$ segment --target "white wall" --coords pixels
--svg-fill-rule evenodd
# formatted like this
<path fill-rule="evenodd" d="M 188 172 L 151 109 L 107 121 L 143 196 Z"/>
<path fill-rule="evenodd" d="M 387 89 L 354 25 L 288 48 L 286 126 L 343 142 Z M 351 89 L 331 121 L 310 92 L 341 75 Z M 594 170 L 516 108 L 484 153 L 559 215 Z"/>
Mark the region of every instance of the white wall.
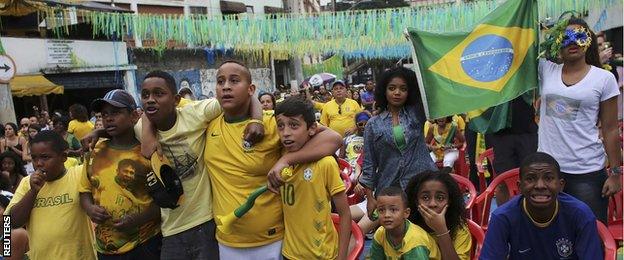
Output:
<path fill-rule="evenodd" d="M 125 42 L 123 42 L 71 40 L 68 44 L 71 52 L 78 62 L 70 63 L 50 63 L 50 52 L 49 48 L 50 40 L 57 40 L 55 39 L 47 39 L 25 38 L 1 37 L 2 44 L 6 52 L 16 63 L 17 75 L 34 74 L 39 74 L 42 69 L 52 69 L 57 67 L 70 68 L 88 68 L 111 67 L 128 65 L 128 60 Z"/>

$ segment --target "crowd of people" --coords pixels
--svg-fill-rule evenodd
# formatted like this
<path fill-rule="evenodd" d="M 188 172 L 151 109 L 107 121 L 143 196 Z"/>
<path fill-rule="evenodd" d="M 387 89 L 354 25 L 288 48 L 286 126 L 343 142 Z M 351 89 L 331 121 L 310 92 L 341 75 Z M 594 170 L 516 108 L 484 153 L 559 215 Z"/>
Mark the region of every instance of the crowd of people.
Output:
<path fill-rule="evenodd" d="M 369 79 L 361 90 L 339 80 L 316 86 L 307 85 L 294 93 L 257 93 L 247 65 L 230 59 L 219 66 L 216 76 L 216 98 L 192 100 L 192 93 L 179 92 L 174 78 L 164 71 L 152 71 L 142 79 L 139 105 L 127 91 L 115 89 L 86 107 L 77 103 L 65 111 L 38 111 L 16 123 L 5 123 L 0 141 L 0 199 L 2 214 L 11 216 L 12 259 L 60 259 L 345 259 L 354 244 L 350 235 L 352 219 L 372 241 L 367 257 L 371 259 L 470 259 L 474 243 L 468 227 L 463 194 L 452 175 L 461 150 L 475 145 L 462 114 L 427 121 L 415 73 L 403 67 L 387 68 L 375 82 Z M 603 47 L 584 21 L 572 17 L 559 34 L 585 37 L 566 37 L 558 47 L 559 61 L 539 60 L 541 102 L 526 102 L 522 96 L 512 100 L 512 127 L 487 136 L 497 156 L 492 170 L 500 173 L 518 167 L 520 195 L 500 201 L 497 209 L 492 213 L 480 259 L 602 259 L 603 253 L 595 221 L 607 222 L 607 199 L 622 190 L 622 151 L 617 102 L 621 90 L 613 74 L 604 67 L 607 49 Z M 341 178 L 338 158 L 346 161 L 353 170 L 349 180 L 354 186 L 353 194 L 362 199 L 350 206 L 345 183 Z M 226 225 L 226 216 L 234 214 L 236 218 Z M 339 215 L 335 224 L 331 213 Z M 538 110 L 539 122 L 533 116 Z"/>

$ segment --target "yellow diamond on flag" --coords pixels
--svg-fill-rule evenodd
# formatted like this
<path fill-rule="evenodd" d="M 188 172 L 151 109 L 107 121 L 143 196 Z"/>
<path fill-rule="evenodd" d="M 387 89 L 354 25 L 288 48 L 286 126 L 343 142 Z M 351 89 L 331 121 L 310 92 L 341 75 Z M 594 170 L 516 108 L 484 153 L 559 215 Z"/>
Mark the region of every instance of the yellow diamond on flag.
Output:
<path fill-rule="evenodd" d="M 461 42 L 445 55 L 428 68 L 431 71 L 460 84 L 477 88 L 500 92 L 510 79 L 516 72 L 523 62 L 529 49 L 536 39 L 534 29 L 526 29 L 518 27 L 503 27 L 484 24 L 480 24 Z"/>

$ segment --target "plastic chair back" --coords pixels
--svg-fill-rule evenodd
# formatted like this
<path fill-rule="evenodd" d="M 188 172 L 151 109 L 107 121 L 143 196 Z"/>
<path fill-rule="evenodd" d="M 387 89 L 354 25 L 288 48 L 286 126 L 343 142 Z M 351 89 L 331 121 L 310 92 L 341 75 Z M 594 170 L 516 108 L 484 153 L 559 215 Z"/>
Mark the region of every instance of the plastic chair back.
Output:
<path fill-rule="evenodd" d="M 481 226 L 483 230 L 487 230 L 490 212 L 491 202 L 497 186 L 503 183 L 507 185 L 510 197 L 520 194 L 519 188 L 517 183 L 519 179 L 519 168 L 515 168 L 506 172 L 495 177 L 494 179 L 482 194 L 481 194 L 476 198 L 472 208 L 472 214 L 473 220 Z"/>
<path fill-rule="evenodd" d="M 351 220 L 351 235 L 355 242 L 352 249 L 348 254 L 347 259 L 350 260 L 357 260 L 362 252 L 364 247 L 364 236 L 357 223 Z M 332 220 L 335 227 L 338 233 L 340 232 L 339 225 L 340 219 L 339 215 L 332 213 Z"/>
<path fill-rule="evenodd" d="M 353 187 L 350 177 L 350 176 L 352 172 L 352 168 L 348 161 L 344 160 L 345 159 L 338 158 L 337 161 L 340 171 L 340 175 L 345 185 L 345 193 L 348 194 L 352 191 Z"/>
<path fill-rule="evenodd" d="M 487 158 L 487 164 L 491 166 L 494 162 L 495 157 L 494 154 L 493 148 L 490 148 L 485 151 L 479 155 L 476 162 L 476 166 L 478 171 L 479 183 L 479 192 L 483 192 L 486 188 L 487 187 L 487 183 L 485 175 L 485 171 L 487 170 L 483 164 L 483 163 Z M 497 175 L 495 171 L 494 172 L 493 167 L 490 167 L 491 178 L 495 178 Z"/>
<path fill-rule="evenodd" d="M 608 218 L 608 228 L 612 235 L 615 240 L 619 242 L 624 240 L 624 231 L 622 211 L 623 209 L 623 200 L 624 193 L 621 191 L 610 198 L 609 197 Z"/>
<path fill-rule="evenodd" d="M 478 259 L 480 254 L 480 251 L 483 245 L 485 238 L 485 234 L 484 232 L 478 224 L 473 221 L 468 219 L 469 220 L 466 220 L 468 227 L 469 230 L 472 236 L 472 245 L 470 258 L 473 259 Z"/>
<path fill-rule="evenodd" d="M 474 186 L 470 180 L 465 177 L 455 174 L 451 174 L 459 186 L 463 195 L 468 197 L 464 197 L 465 199 L 465 207 L 467 210 L 471 209 L 477 196 L 476 188 Z"/>
<path fill-rule="evenodd" d="M 615 260 L 616 258 L 617 250 L 617 246 L 614 239 L 606 226 L 601 222 L 597 220 L 596 222 L 599 235 L 603 243 L 604 249 L 604 259 L 607 260 Z"/>

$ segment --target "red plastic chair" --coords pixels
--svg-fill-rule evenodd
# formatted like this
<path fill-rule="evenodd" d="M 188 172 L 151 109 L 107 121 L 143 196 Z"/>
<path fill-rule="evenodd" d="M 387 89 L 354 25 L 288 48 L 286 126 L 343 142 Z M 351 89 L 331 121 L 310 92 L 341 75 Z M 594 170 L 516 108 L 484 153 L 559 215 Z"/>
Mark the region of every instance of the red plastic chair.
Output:
<path fill-rule="evenodd" d="M 603 243 L 604 249 L 604 259 L 607 260 L 614 260 L 616 259 L 617 251 L 617 246 L 615 241 L 607 227 L 601 222 L 597 220 L 596 222 L 599 235 Z"/>
<path fill-rule="evenodd" d="M 485 151 L 479 155 L 476 162 L 476 166 L 478 171 L 479 185 L 479 192 L 483 192 L 486 188 L 487 187 L 487 183 L 485 175 L 486 168 L 484 168 L 483 162 L 486 158 L 487 160 L 488 165 L 493 165 L 494 160 L 495 158 L 493 148 L 490 148 Z M 489 167 L 492 169 L 490 173 L 491 173 L 491 178 L 495 178 L 497 175 L 493 169 L 493 167 Z"/>
<path fill-rule="evenodd" d="M 515 168 L 497 176 L 494 179 L 483 193 L 478 196 L 475 200 L 472 209 L 472 219 L 480 225 L 482 229 L 486 231 L 489 220 L 491 202 L 497 186 L 503 183 L 507 186 L 510 198 L 520 193 L 519 188 L 517 182 L 519 179 L 519 168 Z"/>
<path fill-rule="evenodd" d="M 472 236 L 472 245 L 470 259 L 478 259 L 480 254 L 480 251 L 483 245 L 485 237 L 485 233 L 484 232 L 478 224 L 471 220 L 468 219 L 466 220 L 468 228 Z"/>
<path fill-rule="evenodd" d="M 467 210 L 470 210 L 477 196 L 477 193 L 475 188 L 471 181 L 465 177 L 455 174 L 451 174 L 451 175 L 455 180 L 459 186 L 461 190 L 462 194 L 468 194 L 469 196 L 467 201 L 465 201 L 465 205 Z"/>
<path fill-rule="evenodd" d="M 352 171 L 353 171 L 351 166 L 348 161 L 344 160 L 345 159 L 338 158 L 337 161 L 340 171 L 340 175 L 345 185 L 345 193 L 348 194 L 352 192 L 353 186 L 350 178 Z"/>
<path fill-rule="evenodd" d="M 624 194 L 621 190 L 620 192 L 610 198 L 609 197 L 608 218 L 608 228 L 611 233 L 613 237 L 616 241 L 623 241 L 624 239 L 623 213 L 623 208 Z"/>
<path fill-rule="evenodd" d="M 352 249 L 349 253 L 347 257 L 348 260 L 354 260 L 358 259 L 363 250 L 364 246 L 364 236 L 362 232 L 357 223 L 351 220 L 351 234 L 355 242 Z M 339 227 L 339 222 L 340 220 L 339 215 L 332 213 L 332 219 L 334 226 L 338 232 L 340 232 Z"/>

